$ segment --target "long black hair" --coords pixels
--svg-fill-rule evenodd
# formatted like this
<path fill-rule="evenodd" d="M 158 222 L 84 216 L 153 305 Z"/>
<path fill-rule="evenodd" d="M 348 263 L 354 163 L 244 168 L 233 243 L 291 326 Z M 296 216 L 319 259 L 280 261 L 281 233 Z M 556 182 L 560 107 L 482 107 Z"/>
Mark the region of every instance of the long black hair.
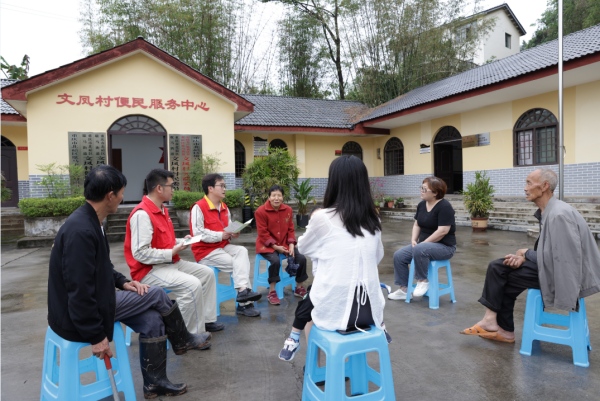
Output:
<path fill-rule="evenodd" d="M 325 208 L 333 208 L 339 213 L 344 226 L 352 236 L 363 236 L 361 227 L 374 235 L 376 231 L 381 231 L 381 224 L 372 199 L 367 169 L 363 162 L 355 156 L 345 156 L 336 159 L 330 164 L 328 183 L 325 192 L 323 204 Z"/>

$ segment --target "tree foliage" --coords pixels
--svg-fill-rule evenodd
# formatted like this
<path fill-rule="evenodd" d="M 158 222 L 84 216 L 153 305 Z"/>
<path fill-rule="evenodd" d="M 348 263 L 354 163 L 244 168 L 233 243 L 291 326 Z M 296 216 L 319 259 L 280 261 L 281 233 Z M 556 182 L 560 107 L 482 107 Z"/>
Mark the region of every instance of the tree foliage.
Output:
<path fill-rule="evenodd" d="M 281 94 L 287 96 L 313 98 L 322 98 L 330 94 L 321 90 L 320 78 L 322 75 L 323 69 L 321 62 L 324 57 L 323 53 L 325 49 L 321 47 L 318 40 L 319 28 L 315 20 L 297 11 L 293 10 L 279 21 L 279 35 L 278 46 L 280 50 L 279 56 L 280 68 L 280 78 Z"/>
<path fill-rule="evenodd" d="M 460 17 L 468 4 L 465 0 L 449 0 L 445 2 L 438 0 L 361 0 L 358 10 L 353 16 L 348 38 L 348 47 L 351 52 L 355 75 L 349 98 L 359 100 L 371 106 L 376 106 L 418 87 L 431 83 L 474 67 L 472 60 L 475 54 L 477 44 L 488 32 L 495 22 L 473 16 L 466 18 Z"/>
<path fill-rule="evenodd" d="M 563 0 L 563 34 L 565 35 L 596 25 L 600 23 L 600 1 L 596 0 Z M 538 21 L 537 28 L 529 42 L 523 42 L 522 48 L 527 49 L 558 38 L 558 0 L 548 0 L 548 6 Z"/>
<path fill-rule="evenodd" d="M 135 39 L 140 36 L 216 81 L 235 91 L 242 92 L 253 92 L 255 75 L 263 60 L 255 61 L 252 53 L 256 43 L 257 37 L 253 35 L 250 28 L 256 23 L 252 9 L 244 0 L 83 0 L 81 19 L 84 27 L 80 34 L 83 45 L 88 49 L 90 54 L 106 50 Z"/>
<path fill-rule="evenodd" d="M 345 99 L 346 87 L 346 77 L 344 73 L 344 64 L 342 47 L 343 45 L 341 24 L 344 13 L 352 13 L 356 8 L 353 0 L 259 0 L 264 3 L 273 2 L 277 2 L 293 6 L 295 10 L 311 18 L 320 26 L 322 33 L 322 39 L 325 45 L 327 53 L 334 67 L 337 81 L 333 86 L 337 87 L 339 99 Z"/>
<path fill-rule="evenodd" d="M 14 65 L 9 64 L 4 58 L 5 57 L 0 56 L 0 68 L 7 79 L 12 79 L 23 80 L 28 78 L 28 74 L 30 62 L 30 59 L 28 55 L 24 55 L 20 66 Z"/>

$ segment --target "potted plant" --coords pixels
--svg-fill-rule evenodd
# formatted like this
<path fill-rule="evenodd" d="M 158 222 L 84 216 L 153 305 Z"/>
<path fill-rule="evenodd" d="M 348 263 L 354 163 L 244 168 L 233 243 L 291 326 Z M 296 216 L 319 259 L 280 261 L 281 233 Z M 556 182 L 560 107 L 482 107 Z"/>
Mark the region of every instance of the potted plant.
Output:
<path fill-rule="evenodd" d="M 384 196 L 384 203 L 386 204 L 387 208 L 393 208 L 394 206 L 394 198 L 390 196 L 386 196 L 385 198 Z"/>
<path fill-rule="evenodd" d="M 485 171 L 475 171 L 475 182 L 467 184 L 467 189 L 463 192 L 465 208 L 471 217 L 473 231 L 484 231 L 487 229 L 489 214 L 494 208 L 493 199 L 494 187 L 490 183 L 490 177 L 488 177 Z"/>
<path fill-rule="evenodd" d="M 395 206 L 396 208 L 400 208 L 404 207 L 404 198 L 400 197 L 398 197 L 395 201 Z"/>
<path fill-rule="evenodd" d="M 310 178 L 309 178 L 305 180 L 299 185 L 295 183 L 294 188 L 295 193 L 293 197 L 297 200 L 298 208 L 298 212 L 296 216 L 297 224 L 298 227 L 307 227 L 309 218 L 308 213 L 308 203 L 315 200 L 310 194 L 313 188 L 310 184 Z"/>

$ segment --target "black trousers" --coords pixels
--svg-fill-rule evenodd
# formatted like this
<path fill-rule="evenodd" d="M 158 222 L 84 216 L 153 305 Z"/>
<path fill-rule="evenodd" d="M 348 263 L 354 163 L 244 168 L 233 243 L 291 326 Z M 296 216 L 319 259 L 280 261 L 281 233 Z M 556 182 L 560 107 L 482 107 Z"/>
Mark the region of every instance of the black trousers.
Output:
<path fill-rule="evenodd" d="M 269 283 L 276 283 L 281 281 L 279 274 L 280 270 L 280 261 L 278 252 L 271 253 L 261 253 L 261 255 L 271 263 L 268 270 L 269 275 L 268 280 Z M 308 276 L 306 272 L 306 268 L 307 262 L 306 257 L 299 253 L 296 248 L 294 251 L 294 260 L 299 266 L 296 276 L 296 282 L 301 283 L 307 280 Z"/>
<path fill-rule="evenodd" d="M 526 260 L 521 267 L 514 269 L 503 264 L 503 259 L 498 259 L 489 263 L 484 284 L 483 292 L 479 302 L 486 307 L 497 313 L 497 323 L 504 330 L 514 332 L 514 320 L 513 315 L 516 298 L 526 289 L 531 288 L 540 289 L 537 264 L 530 261 Z"/>
<path fill-rule="evenodd" d="M 162 315 L 170 310 L 173 304 L 162 288 L 158 287 L 150 287 L 147 293 L 141 296 L 135 292 L 127 291 L 116 291 L 116 310 L 115 321 L 120 321 L 128 326 L 142 338 L 153 338 L 163 336 L 165 331 Z"/>
<path fill-rule="evenodd" d="M 374 321 L 372 314 L 370 301 L 367 295 L 366 299 L 366 303 L 360 306 L 360 312 L 358 308 L 357 295 L 359 288 L 357 287 L 355 291 L 353 304 L 347 325 L 347 330 L 349 331 L 353 330 L 355 326 L 362 327 L 373 325 Z M 304 299 L 299 302 L 296 309 L 293 327 L 303 330 L 305 327 L 312 319 L 311 313 L 314 307 L 310 298 L 310 286 L 308 292 Z"/>

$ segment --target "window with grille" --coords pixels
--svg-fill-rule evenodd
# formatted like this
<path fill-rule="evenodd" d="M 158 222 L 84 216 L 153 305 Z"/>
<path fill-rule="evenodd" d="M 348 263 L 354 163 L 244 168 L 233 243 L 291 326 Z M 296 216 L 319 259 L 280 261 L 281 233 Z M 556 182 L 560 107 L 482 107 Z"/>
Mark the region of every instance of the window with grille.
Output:
<path fill-rule="evenodd" d="M 240 178 L 245 170 L 246 160 L 245 149 L 242 143 L 235 139 L 235 177 Z"/>
<path fill-rule="evenodd" d="M 166 131 L 162 125 L 155 120 L 149 117 L 141 115 L 130 115 L 120 119 L 111 125 L 108 131 L 126 132 L 129 134 L 158 133 L 165 133 Z"/>
<path fill-rule="evenodd" d="M 515 143 L 514 152 L 514 166 L 554 164 L 557 163 L 558 156 L 557 119 L 551 112 L 545 109 L 532 109 L 522 115 L 515 125 L 514 132 Z"/>
<path fill-rule="evenodd" d="M 287 145 L 283 140 L 279 139 L 275 139 L 271 141 L 269 145 L 270 148 L 276 148 L 283 149 L 287 150 Z"/>
<path fill-rule="evenodd" d="M 402 142 L 397 138 L 394 137 L 388 140 L 384 148 L 384 175 L 404 175 L 404 150 Z"/>
<path fill-rule="evenodd" d="M 353 155 L 357 157 L 361 160 L 363 159 L 363 151 L 361 146 L 357 143 L 353 141 L 348 141 L 350 142 L 345 143 L 342 148 L 342 155 Z"/>

